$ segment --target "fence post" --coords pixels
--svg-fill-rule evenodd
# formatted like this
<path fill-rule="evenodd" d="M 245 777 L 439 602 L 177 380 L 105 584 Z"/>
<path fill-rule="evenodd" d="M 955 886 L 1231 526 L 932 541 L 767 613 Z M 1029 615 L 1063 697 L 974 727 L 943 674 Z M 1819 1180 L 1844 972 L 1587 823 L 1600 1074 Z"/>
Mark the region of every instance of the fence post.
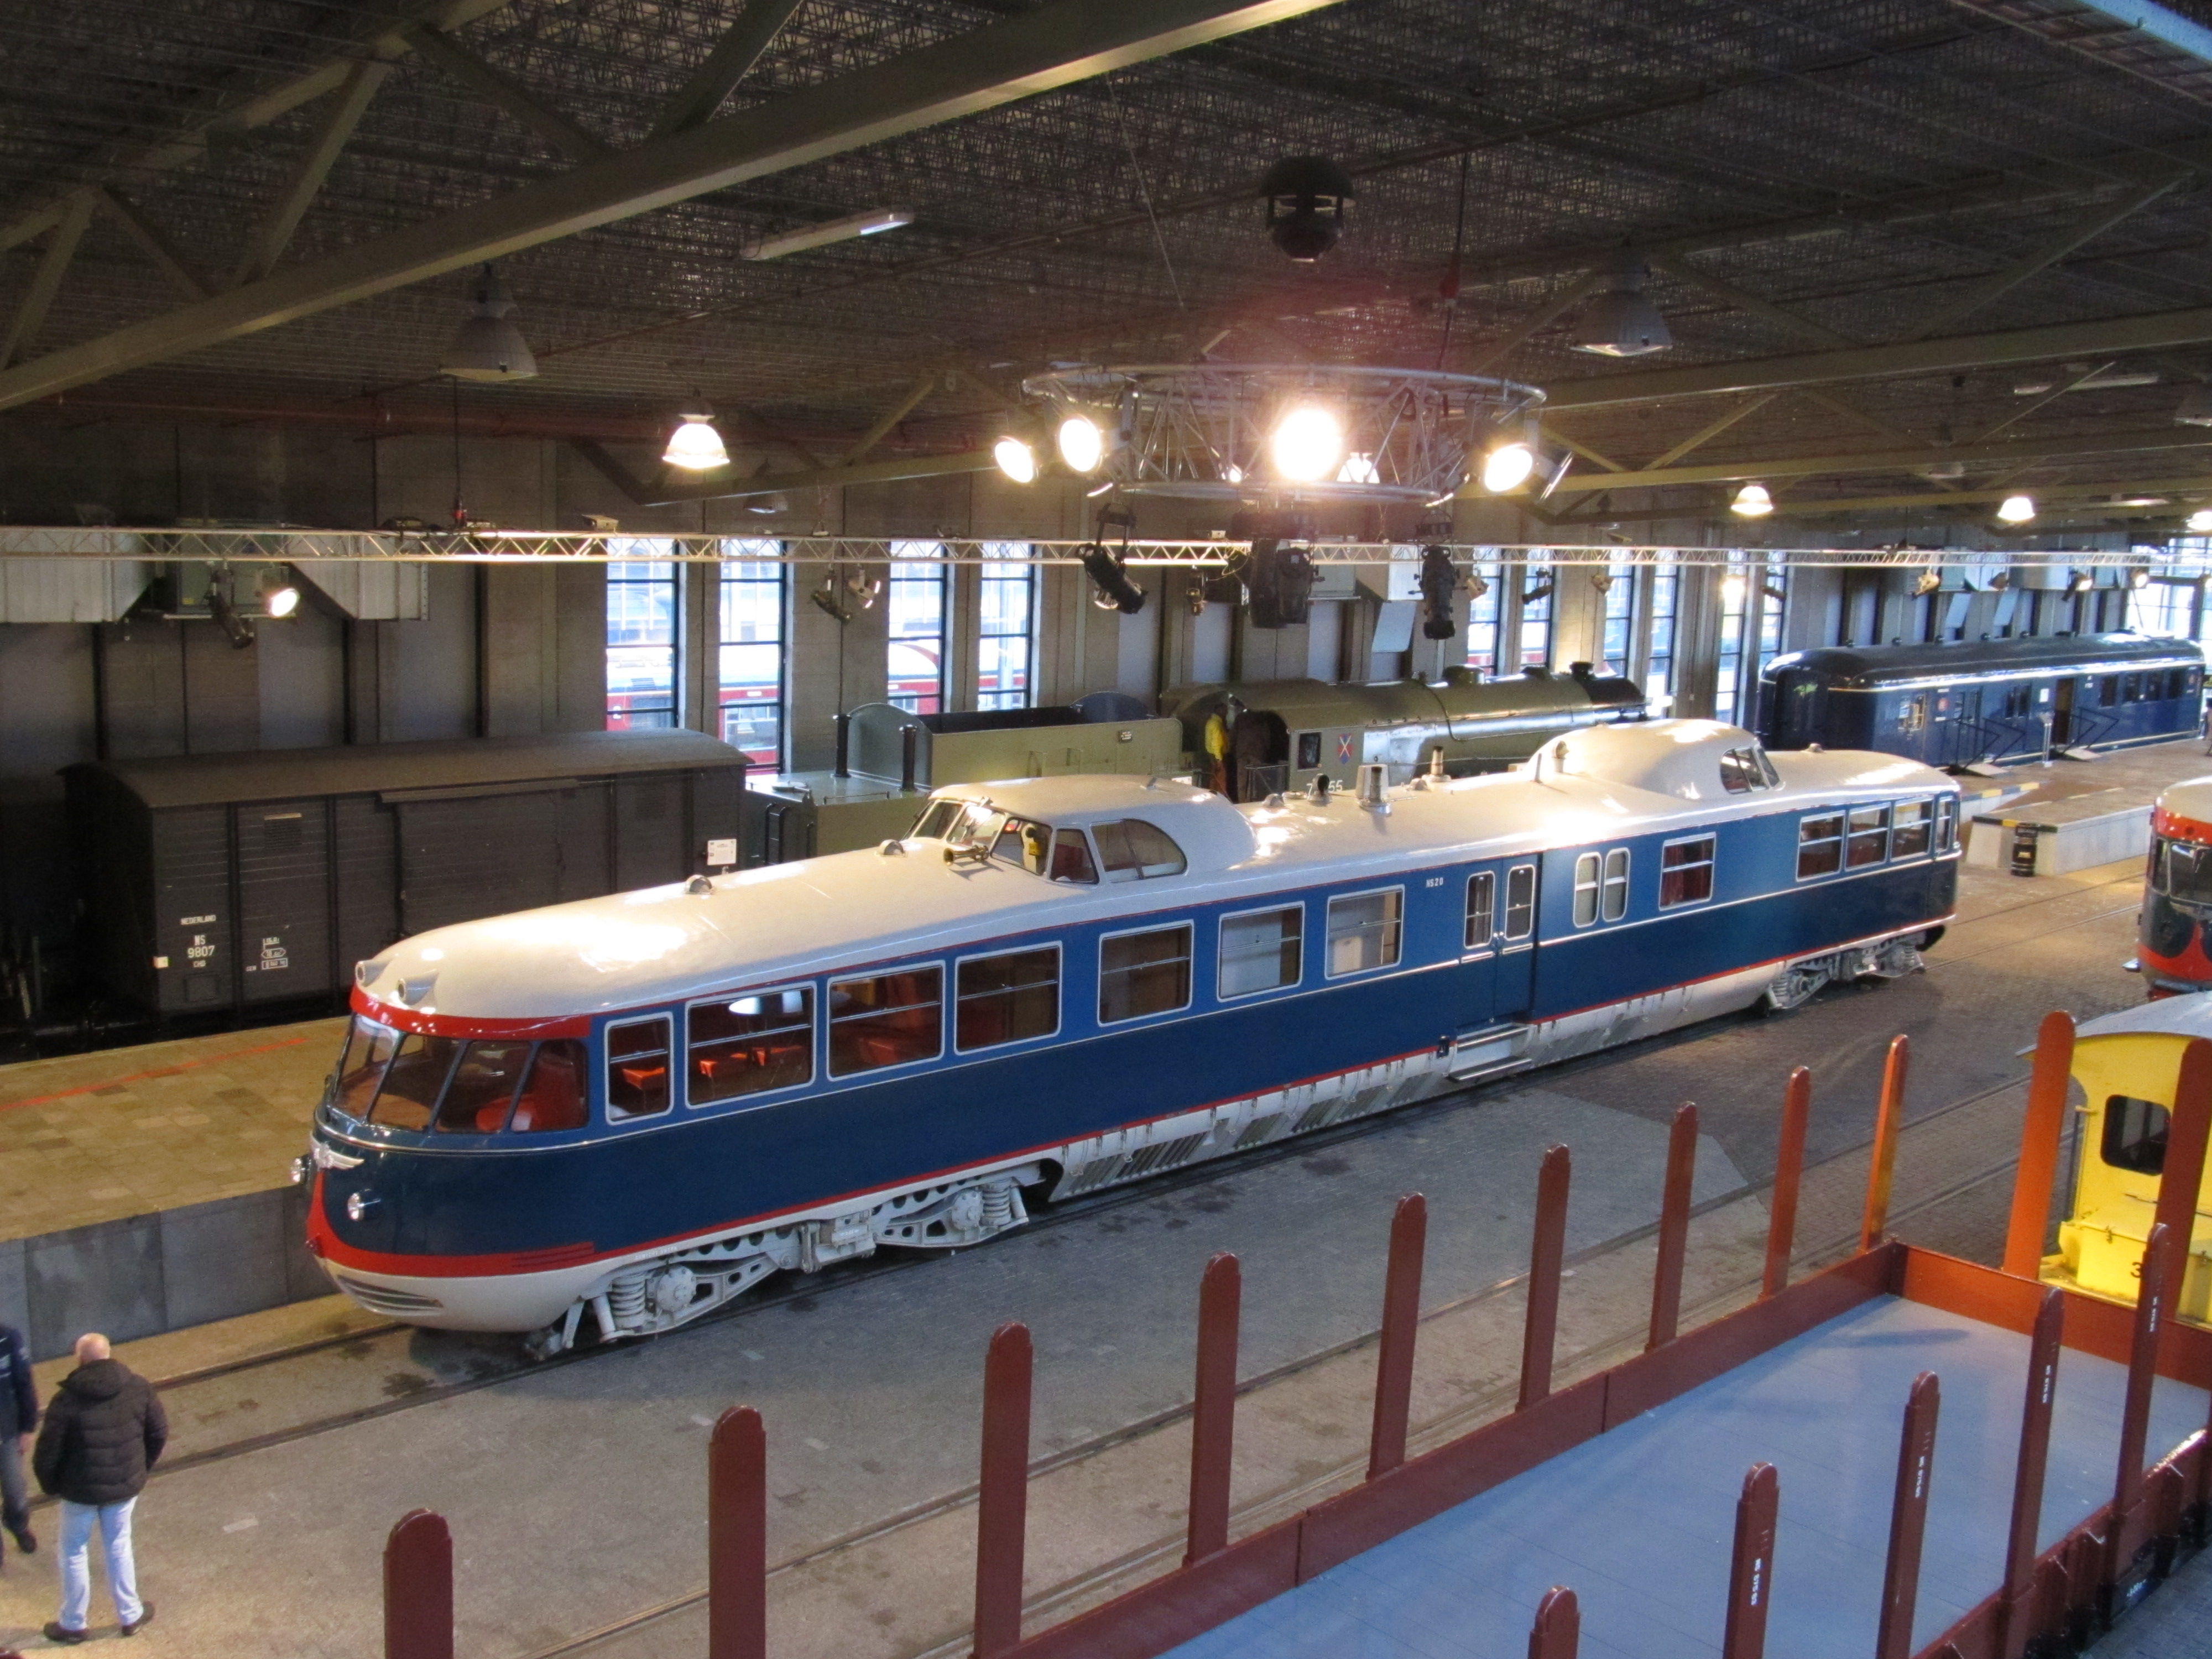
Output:
<path fill-rule="evenodd" d="M 1762 1659 L 1771 1584 L 1778 1500 L 1778 1480 L 1773 1466 L 1763 1462 L 1753 1465 L 1745 1476 L 1736 1514 L 1728 1611 L 1721 1659 Z"/>
<path fill-rule="evenodd" d="M 385 1659 L 453 1659 L 453 1556 L 450 1533 L 443 1517 L 428 1510 L 415 1510 L 405 1516 L 390 1530 L 384 1554 Z"/>
<path fill-rule="evenodd" d="M 1241 1266 L 1236 1255 L 1222 1251 L 1209 1261 L 1200 1285 L 1188 1530 L 1184 1565 L 1188 1565 L 1224 1547 L 1228 1542 L 1241 1301 Z"/>
<path fill-rule="evenodd" d="M 766 1614 L 767 1538 L 765 1434 L 762 1417 L 752 1407 L 724 1410 L 714 1425 L 709 1443 L 708 1588 L 708 1659 L 766 1659 Z"/>
<path fill-rule="evenodd" d="M 2115 1487 L 2099 1587 L 2099 1618 L 2106 1623 L 2118 1609 L 2115 1603 L 2134 1557 L 2131 1540 L 2142 1498 L 2145 1449 L 2158 1352 L 2164 1328 L 2169 1261 L 2175 1237 L 2162 1222 L 2152 1225 L 2143 1255 L 2122 1418 Z"/>
<path fill-rule="evenodd" d="M 2039 1276 L 2063 1129 L 2075 1035 L 2075 1022 L 2067 1012 L 2047 1012 L 2039 1024 L 2002 1268 L 2014 1277 L 2034 1279 Z"/>
<path fill-rule="evenodd" d="M 1921 1372 L 1912 1383 L 1904 1417 L 1875 1655 L 1877 1659 L 1911 1659 L 1911 1640 L 1940 1401 L 1940 1385 L 1935 1373 Z"/>
<path fill-rule="evenodd" d="M 1770 1224 L 1760 1299 L 1771 1297 L 1788 1285 L 1811 1101 L 1811 1074 L 1808 1068 L 1800 1066 L 1793 1070 L 1787 1082 L 1778 1148 L 1776 1173 L 1770 1199 Z"/>
<path fill-rule="evenodd" d="M 1532 1248 L 1520 1386 L 1516 1409 L 1525 1409 L 1547 1397 L 1550 1393 L 1571 1169 L 1571 1153 L 1566 1146 L 1556 1144 L 1547 1150 L 1540 1167 Z"/>
<path fill-rule="evenodd" d="M 2045 1291 L 2033 1329 L 2021 1431 L 2012 1504 L 2003 1591 L 2002 1659 L 2022 1659 L 2031 1637 L 2049 1627 L 2034 1608 L 2037 1600 L 2037 1547 L 2064 1316 L 2064 1294 L 2055 1287 Z"/>
<path fill-rule="evenodd" d="M 1901 1033 L 1892 1040 L 1886 1060 L 1863 1214 L 1860 1247 L 1862 1252 L 1872 1250 L 1882 1243 L 1887 1232 L 1899 1134 L 1902 1126 L 1904 1096 L 1909 1056 L 1909 1039 Z"/>
<path fill-rule="evenodd" d="M 1537 1611 L 1528 1641 L 1528 1659 L 1577 1659 L 1579 1636 L 1579 1610 L 1575 1591 L 1564 1586 L 1553 1586 L 1544 1595 Z"/>
<path fill-rule="evenodd" d="M 1030 1443 L 1033 1350 L 1026 1326 L 1014 1321 L 1000 1328 L 992 1337 L 986 1364 L 977 1528 L 975 1635 L 975 1659 L 993 1659 L 1019 1644 L 1022 1614 L 1027 1470 Z"/>
<path fill-rule="evenodd" d="M 1698 1133 L 1698 1109 L 1692 1103 L 1679 1106 L 1671 1127 L 1656 1249 L 1654 1286 L 1646 1352 L 1653 1351 L 1672 1341 L 1677 1334 Z"/>
<path fill-rule="evenodd" d="M 1416 1193 L 1401 1198 L 1395 1208 L 1389 1237 L 1383 1315 L 1378 1352 L 1368 1479 L 1372 1480 L 1404 1462 L 1410 1412 L 1410 1395 L 1419 1320 L 1420 1287 L 1425 1240 L 1426 1212 L 1425 1196 Z"/>
<path fill-rule="evenodd" d="M 2202 1188 L 2209 1133 L 2212 1133 L 2212 1042 L 2199 1037 L 2187 1043 L 2180 1062 L 2154 1217 L 2154 1223 L 2164 1224 L 2178 1245 L 2166 1266 L 2167 1280 L 2162 1286 L 2164 1306 L 2170 1310 L 2178 1304 L 2190 1254 L 2190 1243 Z"/>

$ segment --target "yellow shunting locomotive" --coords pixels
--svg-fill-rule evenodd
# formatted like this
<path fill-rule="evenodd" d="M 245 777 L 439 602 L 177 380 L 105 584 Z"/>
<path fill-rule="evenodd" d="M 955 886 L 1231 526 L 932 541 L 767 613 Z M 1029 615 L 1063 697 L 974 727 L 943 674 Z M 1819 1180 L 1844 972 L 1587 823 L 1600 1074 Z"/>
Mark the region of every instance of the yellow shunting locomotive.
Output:
<path fill-rule="evenodd" d="M 2082 1091 L 2067 1215 L 2059 1226 L 2059 1255 L 2046 1261 L 2044 1277 L 2132 1304 L 2136 1297 L 2142 1261 L 2156 1204 L 2183 1051 L 2192 1038 L 2212 1038 L 2212 992 L 2169 998 L 2084 1022 L 2076 1032 L 2070 1072 Z M 2212 1322 L 2212 1167 L 2198 1194 L 2179 1314 L 2198 1322 Z"/>

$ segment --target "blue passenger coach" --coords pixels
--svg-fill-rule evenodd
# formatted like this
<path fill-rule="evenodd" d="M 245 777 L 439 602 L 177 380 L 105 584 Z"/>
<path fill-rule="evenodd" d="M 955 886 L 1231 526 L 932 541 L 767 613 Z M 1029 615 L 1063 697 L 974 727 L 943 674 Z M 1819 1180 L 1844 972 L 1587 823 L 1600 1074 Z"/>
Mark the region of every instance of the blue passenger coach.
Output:
<path fill-rule="evenodd" d="M 1814 745 L 1887 751 L 1943 768 L 2035 762 L 2063 753 L 2108 750 L 2195 735 L 2203 722 L 2203 660 L 2200 647 L 2188 641 L 2117 634 L 1809 650 L 1776 657 L 1761 678 L 1759 731 L 1765 745 L 1778 751 Z"/>
<path fill-rule="evenodd" d="M 1022 1223 L 1034 1198 L 1088 1192 L 1754 1004 L 1795 1006 L 1831 979 L 1904 975 L 1951 913 L 1958 847 L 1956 787 L 1936 772 L 1889 756 L 1826 752 L 1769 757 L 1748 732 L 1709 721 L 1666 721 L 1577 731 L 1510 775 L 1387 787 L 1376 766 L 1358 787 L 1234 805 L 1207 791 L 1109 777 L 1064 777 L 941 789 L 907 838 L 847 853 L 458 926 L 410 938 L 358 969 L 355 1019 L 298 1171 L 315 1182 L 308 1240 L 340 1288 L 372 1310 L 425 1325 L 527 1332 L 540 1353 L 575 1342 L 586 1316 L 602 1340 L 665 1329 L 722 1304 L 762 1278 L 897 1247 L 964 1246 Z"/>

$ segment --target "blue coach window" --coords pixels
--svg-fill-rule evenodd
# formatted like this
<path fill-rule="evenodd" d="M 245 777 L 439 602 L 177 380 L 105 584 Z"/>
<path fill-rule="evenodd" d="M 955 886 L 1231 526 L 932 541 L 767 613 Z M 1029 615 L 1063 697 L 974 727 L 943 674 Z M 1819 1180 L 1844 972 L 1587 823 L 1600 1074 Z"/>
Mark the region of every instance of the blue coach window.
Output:
<path fill-rule="evenodd" d="M 1959 798 L 1953 795 L 1938 798 L 1936 811 L 1936 840 L 1938 854 L 1948 854 L 1957 850 Z"/>
<path fill-rule="evenodd" d="M 1860 868 L 1883 862 L 1888 855 L 1888 808 L 1885 805 L 1855 808 L 1850 812 L 1846 862 L 1849 868 Z"/>
<path fill-rule="evenodd" d="M 1185 924 L 1110 937 L 1102 939 L 1099 994 L 1099 1022 L 1103 1024 L 1181 1010 L 1190 1004 L 1193 927 Z"/>
<path fill-rule="evenodd" d="M 1471 876 L 1468 880 L 1463 949 L 1470 951 L 1482 950 L 1489 945 L 1494 930 L 1496 878 L 1493 872 L 1482 872 Z"/>
<path fill-rule="evenodd" d="M 1664 908 L 1704 902 L 1713 896 L 1717 837 L 1707 836 L 1674 842 L 1662 846 L 1659 907 Z"/>
<path fill-rule="evenodd" d="M 1302 977 L 1303 905 L 1224 917 L 1221 924 L 1217 994 L 1224 1000 L 1297 984 Z"/>
<path fill-rule="evenodd" d="M 1573 922 L 1576 927 L 1586 927 L 1595 922 L 1597 918 L 1601 866 L 1599 854 L 1591 853 L 1579 855 L 1575 865 L 1573 895 Z"/>
<path fill-rule="evenodd" d="M 1508 871 L 1504 936 L 1509 942 L 1528 939 L 1534 932 L 1536 893 L 1536 866 L 1525 864 L 1512 866 Z"/>
<path fill-rule="evenodd" d="M 1844 816 L 1841 812 L 1808 817 L 1801 821 L 1796 878 L 1802 879 L 1834 873 L 1842 867 Z"/>
<path fill-rule="evenodd" d="M 811 988 L 799 987 L 722 998 L 690 1006 L 686 1014 L 690 1073 L 688 1097 L 690 1105 L 700 1106 L 810 1082 L 813 1069 L 813 1016 Z"/>
<path fill-rule="evenodd" d="M 1394 966 L 1400 960 L 1401 946 L 1402 889 L 1393 889 L 1331 898 L 1328 908 L 1327 973 L 1332 977 Z"/>
<path fill-rule="evenodd" d="M 942 969 L 933 966 L 872 976 L 831 981 L 829 989 L 830 1026 L 829 1071 L 832 1077 L 841 1077 L 936 1058 L 942 1051 Z"/>
<path fill-rule="evenodd" d="M 1627 848 L 1615 848 L 1607 852 L 1605 858 L 1601 912 L 1602 919 L 1609 922 L 1621 920 L 1628 908 L 1630 854 Z"/>
<path fill-rule="evenodd" d="M 665 1113 L 671 1104 L 670 1079 L 671 1020 L 664 1015 L 608 1026 L 605 1037 L 607 1061 L 607 1115 L 611 1122 Z"/>
<path fill-rule="evenodd" d="M 1060 1024 L 1060 947 L 1048 945 L 1029 950 L 968 959 L 958 963 L 956 971 L 956 1048 L 963 1052 L 1054 1035 Z"/>
<path fill-rule="evenodd" d="M 1891 854 L 1893 858 L 1901 859 L 1925 854 L 1930 846 L 1931 803 L 1926 800 L 1898 803 L 1893 810 Z"/>

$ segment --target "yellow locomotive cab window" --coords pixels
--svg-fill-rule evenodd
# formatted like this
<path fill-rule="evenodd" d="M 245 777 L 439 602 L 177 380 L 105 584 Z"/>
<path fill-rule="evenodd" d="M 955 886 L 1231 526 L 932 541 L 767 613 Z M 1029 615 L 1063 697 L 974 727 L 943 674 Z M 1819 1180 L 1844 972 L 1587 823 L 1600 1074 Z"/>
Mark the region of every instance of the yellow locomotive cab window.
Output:
<path fill-rule="evenodd" d="M 2169 1109 L 2159 1103 L 2127 1096 L 2113 1095 L 2106 1098 L 2100 1156 L 2108 1166 L 2154 1176 L 2162 1172 L 2170 1119 Z"/>

